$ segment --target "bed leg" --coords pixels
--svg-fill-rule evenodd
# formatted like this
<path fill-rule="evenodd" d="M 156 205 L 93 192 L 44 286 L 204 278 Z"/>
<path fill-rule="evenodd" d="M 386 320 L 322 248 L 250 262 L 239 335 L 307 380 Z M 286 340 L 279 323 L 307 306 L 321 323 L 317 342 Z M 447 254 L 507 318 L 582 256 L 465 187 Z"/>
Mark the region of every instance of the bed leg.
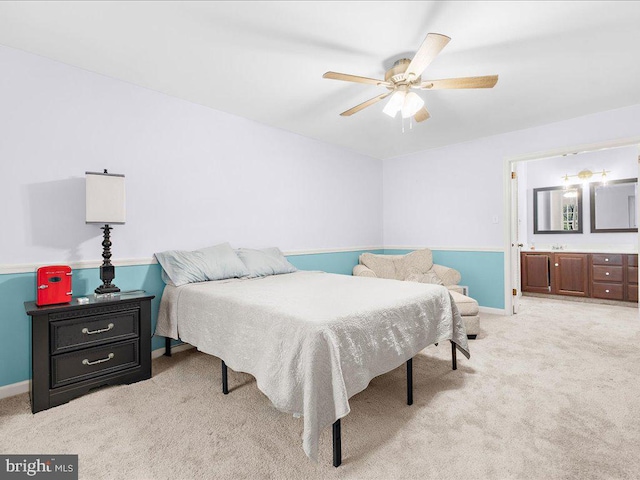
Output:
<path fill-rule="evenodd" d="M 336 467 L 340 466 L 342 461 L 341 440 L 341 429 L 340 418 L 334 422 L 332 428 L 333 432 L 333 466 Z"/>
<path fill-rule="evenodd" d="M 223 394 L 227 395 L 229 392 L 228 388 L 228 384 L 227 367 L 224 361 L 221 362 L 222 368 L 222 388 Z"/>
<path fill-rule="evenodd" d="M 452 369 L 455 370 L 457 369 L 457 357 L 456 346 L 454 342 L 452 341 L 451 340 L 452 352 Z"/>
<path fill-rule="evenodd" d="M 171 338 L 167 337 L 165 337 L 165 351 L 164 355 L 170 357 L 172 356 L 171 349 Z"/>
<path fill-rule="evenodd" d="M 413 383 L 412 358 L 406 362 L 407 376 L 407 405 L 413 405 Z"/>

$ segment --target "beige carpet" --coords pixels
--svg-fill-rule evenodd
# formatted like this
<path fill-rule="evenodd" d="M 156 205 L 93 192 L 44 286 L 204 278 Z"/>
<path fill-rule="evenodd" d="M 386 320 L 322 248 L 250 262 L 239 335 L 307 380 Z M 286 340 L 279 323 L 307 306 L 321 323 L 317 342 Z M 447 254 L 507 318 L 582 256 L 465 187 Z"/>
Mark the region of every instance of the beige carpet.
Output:
<path fill-rule="evenodd" d="M 220 392 L 220 360 L 192 350 L 153 361 L 153 379 L 138 384 L 103 389 L 59 407 L 32 416 L 27 394 L 0 401 L 0 453 L 79 453 L 80 478 L 139 479 L 276 478 L 475 479 L 640 478 L 640 340 L 638 310 L 629 308 L 524 298 L 521 314 L 511 318 L 482 314 L 482 335 L 470 343 L 471 361 L 459 356 L 459 370 L 451 371 L 449 344 L 428 348 L 414 359 L 415 404 L 410 407 L 405 404 L 405 372 L 403 367 L 373 380 L 367 389 L 350 400 L 352 412 L 342 421 L 344 464 L 336 470 L 331 465 L 331 429 L 324 431 L 319 464 L 308 460 L 301 448 L 302 421 L 276 411 L 248 375 L 230 372 L 231 393 L 225 397 Z"/>

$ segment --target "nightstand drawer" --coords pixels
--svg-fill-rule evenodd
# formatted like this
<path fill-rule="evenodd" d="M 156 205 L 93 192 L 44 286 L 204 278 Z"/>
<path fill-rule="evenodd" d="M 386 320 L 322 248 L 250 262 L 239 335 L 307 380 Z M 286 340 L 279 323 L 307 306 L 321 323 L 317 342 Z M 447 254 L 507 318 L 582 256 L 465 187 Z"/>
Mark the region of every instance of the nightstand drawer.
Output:
<path fill-rule="evenodd" d="M 138 338 L 139 310 L 135 309 L 107 315 L 101 315 L 51 322 L 51 353 L 54 354 L 93 346 L 113 341 Z"/>
<path fill-rule="evenodd" d="M 139 355 L 138 340 L 115 343 L 105 346 L 91 348 L 75 352 L 58 355 L 51 357 L 51 388 L 53 388 L 136 366 L 140 364 Z"/>
<path fill-rule="evenodd" d="M 617 265 L 622 266 L 622 254 L 592 254 L 592 263 L 595 265 Z"/>
<path fill-rule="evenodd" d="M 623 267 L 619 266 L 615 266 L 593 265 L 592 277 L 593 281 L 619 282 L 623 282 Z"/>
<path fill-rule="evenodd" d="M 593 283 L 592 288 L 592 296 L 596 298 L 608 299 L 615 300 L 623 300 L 624 296 L 622 284 Z"/>
<path fill-rule="evenodd" d="M 628 269 L 628 283 L 631 284 L 638 284 L 638 267 L 636 266 L 629 266 Z"/>

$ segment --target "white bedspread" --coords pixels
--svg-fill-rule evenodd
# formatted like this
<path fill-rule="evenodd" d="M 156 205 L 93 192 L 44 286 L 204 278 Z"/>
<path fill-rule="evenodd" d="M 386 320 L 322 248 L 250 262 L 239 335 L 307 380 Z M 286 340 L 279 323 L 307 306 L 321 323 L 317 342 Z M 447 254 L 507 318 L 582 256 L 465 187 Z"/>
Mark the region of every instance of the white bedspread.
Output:
<path fill-rule="evenodd" d="M 381 279 L 299 271 L 295 273 L 252 279 L 238 279 L 190 284 L 179 287 L 166 286 L 163 296 L 155 334 L 182 340 L 197 347 L 200 351 L 222 358 L 231 369 L 253 375 L 259 388 L 279 410 L 304 417 L 303 449 L 310 458 L 317 459 L 319 432 L 350 412 L 348 399 L 366 388 L 371 379 L 398 367 L 430 344 L 452 339 L 465 356 L 469 357 L 466 333 L 463 322 L 446 288 L 441 286 Z"/>

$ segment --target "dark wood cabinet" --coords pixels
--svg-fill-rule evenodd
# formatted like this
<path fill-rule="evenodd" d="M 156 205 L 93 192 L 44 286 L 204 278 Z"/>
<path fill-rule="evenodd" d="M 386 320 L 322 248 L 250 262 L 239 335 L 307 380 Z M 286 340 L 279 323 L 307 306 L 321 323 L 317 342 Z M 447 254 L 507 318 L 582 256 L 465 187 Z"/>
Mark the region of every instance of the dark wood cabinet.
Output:
<path fill-rule="evenodd" d="M 563 295 L 638 302 L 638 254 L 614 254 L 559 252 L 521 252 L 521 287 L 523 292 L 548 293 L 559 295 Z"/>
<path fill-rule="evenodd" d="M 553 257 L 552 282 L 552 287 L 551 292 L 555 294 L 588 297 L 590 292 L 589 286 L 589 255 L 581 253 L 554 253 Z"/>
<path fill-rule="evenodd" d="M 32 302 L 25 302 L 26 313 L 31 316 L 32 327 L 31 331 L 32 351 L 30 393 L 33 413 L 65 403 L 99 386 L 138 382 L 151 377 L 151 301 L 155 296 L 140 294 L 124 294 L 108 299 L 90 298 L 88 303 L 79 303 L 77 297 L 71 303 L 38 307 Z"/>
<path fill-rule="evenodd" d="M 593 297 L 598 298 L 614 300 L 625 300 L 624 275 L 625 263 L 628 263 L 626 256 L 618 254 L 609 255 L 603 254 L 594 254 L 592 257 L 592 275 Z"/>
<path fill-rule="evenodd" d="M 626 300 L 631 301 L 638 302 L 638 255 L 628 255 L 627 267 L 626 271 L 627 275 L 626 284 Z"/>
<path fill-rule="evenodd" d="M 550 267 L 551 261 L 551 256 L 547 253 L 542 253 L 522 252 L 521 257 L 521 279 L 522 277 L 521 287 L 522 291 L 541 293 L 549 293 L 551 289 Z"/>

